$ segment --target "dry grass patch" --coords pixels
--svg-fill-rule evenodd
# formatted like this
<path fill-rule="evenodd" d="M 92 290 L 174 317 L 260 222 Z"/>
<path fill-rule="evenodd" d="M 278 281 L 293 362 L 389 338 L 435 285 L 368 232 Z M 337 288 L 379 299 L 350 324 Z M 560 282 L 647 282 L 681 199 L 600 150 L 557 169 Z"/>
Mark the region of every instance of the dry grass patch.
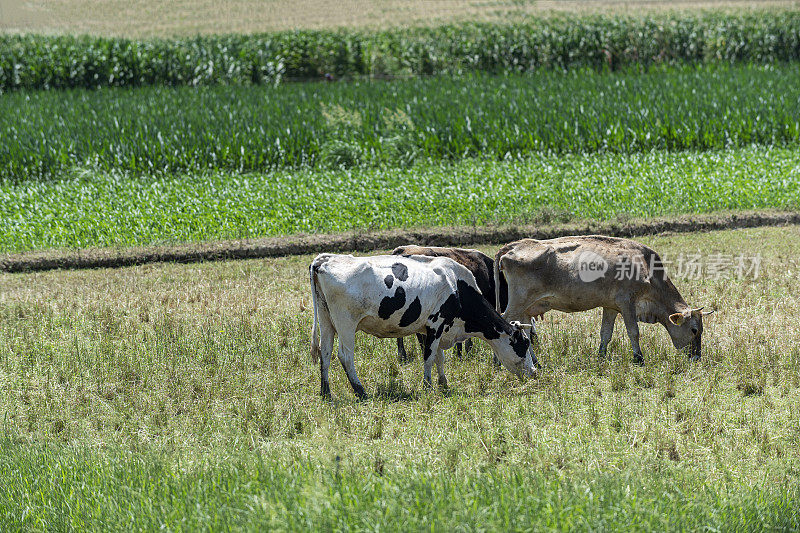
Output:
<path fill-rule="evenodd" d="M 530 16 L 541 16 L 556 13 L 588 13 L 603 12 L 620 13 L 707 9 L 789 8 L 798 6 L 798 1 L 764 0 L 749 2 L 730 0 L 684 1 L 612 0 L 586 1 L 564 0 L 549 1 L 507 0 L 482 1 L 474 0 L 450 0 L 433 2 L 422 0 L 379 1 L 283 0 L 258 1 L 254 0 L 180 0 L 168 2 L 157 2 L 153 0 L 32 0 L 21 4 L 12 0 L 0 0 L 0 31 L 58 33 L 83 33 L 132 37 L 224 33 L 242 33 L 294 29 L 324 29 L 344 27 L 361 27 L 380 28 L 402 26 L 420 26 L 469 20 L 490 21 L 511 21 Z"/>

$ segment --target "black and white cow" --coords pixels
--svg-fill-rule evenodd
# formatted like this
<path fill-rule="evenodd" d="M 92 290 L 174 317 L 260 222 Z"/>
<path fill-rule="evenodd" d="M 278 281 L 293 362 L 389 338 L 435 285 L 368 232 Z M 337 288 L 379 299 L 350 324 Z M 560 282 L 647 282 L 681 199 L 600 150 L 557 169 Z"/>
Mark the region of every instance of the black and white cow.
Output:
<path fill-rule="evenodd" d="M 367 395 L 356 374 L 354 360 L 355 333 L 360 330 L 381 338 L 398 338 L 418 333 L 425 334 L 424 359 L 424 385 L 430 389 L 432 364 L 436 361 L 440 386 L 446 387 L 443 350 L 470 337 L 485 338 L 506 369 L 519 376 L 532 376 L 535 371 L 529 349 L 530 343 L 520 324 L 507 323 L 480 293 L 474 277 L 467 268 L 448 258 L 419 256 L 386 256 L 356 257 L 349 255 L 321 254 L 311 264 L 309 270 L 315 316 L 311 342 L 312 360 L 320 362 L 322 397 L 330 396 L 328 373 L 335 334 L 339 336 L 339 359 L 356 394 L 362 398 Z"/>
<path fill-rule="evenodd" d="M 490 257 L 475 249 L 411 245 L 404 245 L 396 248 L 392 251 L 392 255 L 420 255 L 432 257 L 447 257 L 466 267 L 474 276 L 480 292 L 493 307 L 497 298 L 503 306 L 498 310 L 502 313 L 506 303 L 508 290 L 504 277 L 500 277 L 499 290 L 496 292 L 496 284 L 493 276 L 494 260 Z M 402 338 L 397 339 L 399 362 L 404 363 L 410 360 L 405 349 Z M 471 341 L 467 340 L 464 344 L 465 354 L 471 350 Z M 461 357 L 461 343 L 457 343 L 455 347 L 457 357 Z M 424 347 L 424 338 L 419 336 L 420 345 Z M 493 357 L 496 366 L 500 367 L 500 361 Z"/>

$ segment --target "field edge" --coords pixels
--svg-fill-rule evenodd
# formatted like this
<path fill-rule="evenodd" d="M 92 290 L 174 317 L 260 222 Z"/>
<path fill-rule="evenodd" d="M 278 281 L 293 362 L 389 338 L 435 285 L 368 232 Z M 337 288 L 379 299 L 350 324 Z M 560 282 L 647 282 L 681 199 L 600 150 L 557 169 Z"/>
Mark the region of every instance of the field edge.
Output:
<path fill-rule="evenodd" d="M 800 211 L 761 210 L 757 211 L 733 211 L 705 214 L 623 219 L 600 221 L 585 220 L 566 223 L 548 223 L 533 225 L 428 227 L 362 232 L 319 234 L 300 234 L 278 237 L 115 248 L 62 249 L 26 252 L 0 255 L 0 272 L 12 273 L 45 271 L 60 269 L 71 270 L 101 268 L 117 268 L 162 262 L 191 263 L 195 262 L 261 258 L 311 254 L 326 252 L 374 252 L 412 243 L 433 246 L 464 246 L 502 244 L 524 238 L 545 239 L 574 234 L 604 234 L 612 236 L 632 238 L 643 235 L 705 231 L 800 224 Z"/>

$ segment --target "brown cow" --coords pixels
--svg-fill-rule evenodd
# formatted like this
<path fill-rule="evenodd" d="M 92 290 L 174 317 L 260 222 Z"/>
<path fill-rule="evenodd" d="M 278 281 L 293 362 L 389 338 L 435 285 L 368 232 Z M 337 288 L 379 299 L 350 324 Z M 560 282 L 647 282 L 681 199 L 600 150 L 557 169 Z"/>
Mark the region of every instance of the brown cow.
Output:
<path fill-rule="evenodd" d="M 668 277 L 658 254 L 648 247 L 631 240 L 597 235 L 564 237 L 546 240 L 523 239 L 504 246 L 496 253 L 494 274 L 496 282 L 504 277 L 508 285 L 508 301 L 503 315 L 506 320 L 526 321 L 530 317 L 537 317 L 552 309 L 569 313 L 603 307 L 599 354 L 604 356 L 612 335 L 616 316 L 621 313 L 633 349 L 635 362 L 642 364 L 644 360 L 640 347 L 638 322 L 660 323 L 667 329 L 676 350 L 691 346 L 690 355 L 691 360 L 700 360 L 703 325 L 703 315 L 712 313 L 691 308 Z"/>
<path fill-rule="evenodd" d="M 507 300 L 507 287 L 503 278 L 500 283 L 500 291 L 496 291 L 495 281 L 493 275 L 494 262 L 491 257 L 477 250 L 445 247 L 428 247 L 413 245 L 396 247 L 391 254 L 406 256 L 418 255 L 432 257 L 447 257 L 466 267 L 472 273 L 483 296 L 494 307 L 499 300 L 501 312 Z M 402 338 L 397 338 L 399 362 L 405 362 L 409 359 L 404 346 Z M 468 339 L 465 343 L 465 353 L 469 352 L 473 342 Z M 456 355 L 461 356 L 461 343 L 456 345 Z M 424 340 L 419 338 L 420 345 L 424 346 Z M 499 361 L 495 359 L 495 364 L 499 365 Z"/>

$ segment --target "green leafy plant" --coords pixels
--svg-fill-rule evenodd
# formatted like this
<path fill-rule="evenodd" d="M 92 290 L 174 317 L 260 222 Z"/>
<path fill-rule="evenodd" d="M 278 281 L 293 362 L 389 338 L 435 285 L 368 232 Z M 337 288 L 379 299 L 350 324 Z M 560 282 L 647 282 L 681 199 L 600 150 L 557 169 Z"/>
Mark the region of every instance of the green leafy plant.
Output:
<path fill-rule="evenodd" d="M 75 167 L 142 175 L 213 171 L 254 172 L 284 168 L 367 165 L 406 165 L 419 160 L 456 160 L 468 157 L 511 159 L 537 152 L 568 153 L 715 150 L 748 145 L 795 145 L 800 139 L 800 70 L 794 65 L 709 67 L 695 69 L 671 68 L 645 75 L 632 71 L 614 73 L 578 72 L 544 72 L 498 76 L 445 77 L 405 80 L 327 84 L 310 83 L 263 87 L 156 87 L 65 91 L 17 91 L 0 97 L 0 177 L 18 180 L 56 177 Z"/>

